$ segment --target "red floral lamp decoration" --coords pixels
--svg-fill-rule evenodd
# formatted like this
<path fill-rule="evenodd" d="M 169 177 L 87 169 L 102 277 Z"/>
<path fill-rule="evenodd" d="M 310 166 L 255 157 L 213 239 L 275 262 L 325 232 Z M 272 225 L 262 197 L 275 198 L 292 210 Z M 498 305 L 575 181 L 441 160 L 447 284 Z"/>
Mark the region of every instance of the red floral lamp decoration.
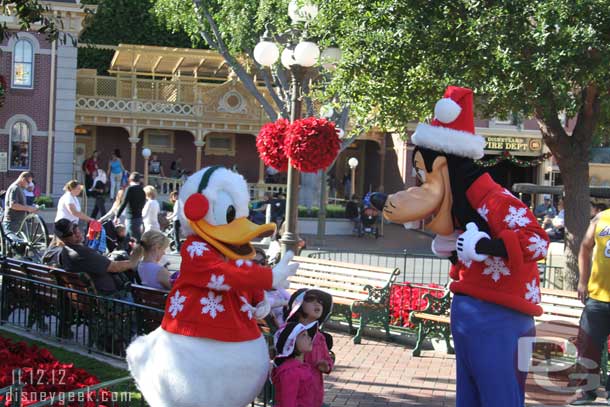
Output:
<path fill-rule="evenodd" d="M 293 122 L 288 129 L 284 147 L 287 155 L 290 159 L 293 167 L 302 172 L 314 173 L 329 166 L 338 154 L 340 147 L 340 142 L 338 132 L 333 122 L 323 119 L 310 117 Z"/>
<path fill-rule="evenodd" d="M 260 157 L 266 166 L 270 166 L 279 171 L 286 171 L 288 167 L 288 158 L 285 152 L 285 139 L 287 130 L 290 125 L 289 121 L 286 119 L 278 119 L 276 122 L 268 123 L 261 128 L 256 140 L 256 146 Z"/>

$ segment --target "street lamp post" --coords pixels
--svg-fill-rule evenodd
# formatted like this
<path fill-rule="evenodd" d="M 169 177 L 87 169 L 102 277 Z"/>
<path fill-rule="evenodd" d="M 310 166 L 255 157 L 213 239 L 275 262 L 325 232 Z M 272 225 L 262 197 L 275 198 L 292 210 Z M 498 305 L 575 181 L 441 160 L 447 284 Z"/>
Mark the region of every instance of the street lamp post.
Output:
<path fill-rule="evenodd" d="M 148 185 L 149 164 L 149 159 L 152 153 L 150 149 L 145 147 L 142 151 L 142 155 L 144 159 L 144 185 Z"/>
<path fill-rule="evenodd" d="M 317 14 L 317 6 L 306 4 L 299 7 L 297 1 L 293 0 L 289 5 L 288 13 L 293 22 L 293 27 L 287 32 L 277 37 L 283 48 L 280 56 L 279 48 L 271 39 L 269 33 L 265 33 L 254 49 L 254 58 L 261 66 L 270 67 L 280 60 L 283 66 L 290 70 L 291 77 L 290 96 L 290 119 L 291 123 L 299 119 L 301 114 L 303 79 L 308 68 L 314 66 L 320 58 L 320 49 L 316 43 L 300 39 L 303 35 L 302 31 L 295 27 L 295 24 L 312 20 Z M 281 239 L 282 254 L 289 250 L 296 253 L 299 239 L 296 229 L 298 210 L 299 174 L 289 161 L 287 179 L 286 225 L 286 230 Z M 338 53 L 335 47 L 330 53 L 335 57 Z"/>
<path fill-rule="evenodd" d="M 351 194 L 350 199 L 354 196 L 355 192 L 355 175 L 356 167 L 357 167 L 359 163 L 357 158 L 356 157 L 352 157 L 348 160 L 348 164 L 351 170 Z"/>

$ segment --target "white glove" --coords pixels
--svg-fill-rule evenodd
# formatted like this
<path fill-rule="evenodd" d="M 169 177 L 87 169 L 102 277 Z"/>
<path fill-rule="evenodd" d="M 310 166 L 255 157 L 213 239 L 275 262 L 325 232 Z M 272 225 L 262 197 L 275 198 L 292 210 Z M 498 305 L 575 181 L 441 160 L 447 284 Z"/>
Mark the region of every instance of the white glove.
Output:
<path fill-rule="evenodd" d="M 286 281 L 289 276 L 295 275 L 297 270 L 299 266 L 299 263 L 295 263 L 289 264 L 293 257 L 294 257 L 294 253 L 291 251 L 287 251 L 276 266 L 272 268 L 273 279 L 272 286 L 277 289 L 286 288 Z"/>
<path fill-rule="evenodd" d="M 460 235 L 457 240 L 457 247 L 458 257 L 462 262 L 475 261 L 480 262 L 485 260 L 489 255 L 484 254 L 478 254 L 476 251 L 476 245 L 480 240 L 485 238 L 490 239 L 490 237 L 487 233 L 479 231 L 475 223 L 471 222 L 466 225 L 466 231 Z"/>
<path fill-rule="evenodd" d="M 269 313 L 271 309 L 271 305 L 267 298 L 267 294 L 265 292 L 265 297 L 263 301 L 259 302 L 255 307 L 253 314 L 255 319 L 262 319 L 266 317 Z"/>
<path fill-rule="evenodd" d="M 456 243 L 457 245 L 457 240 L 460 234 L 458 231 L 454 231 L 451 235 L 436 235 L 432 242 L 431 249 L 434 254 L 439 257 L 447 258 L 451 257 L 453 251 L 457 250 Z"/>

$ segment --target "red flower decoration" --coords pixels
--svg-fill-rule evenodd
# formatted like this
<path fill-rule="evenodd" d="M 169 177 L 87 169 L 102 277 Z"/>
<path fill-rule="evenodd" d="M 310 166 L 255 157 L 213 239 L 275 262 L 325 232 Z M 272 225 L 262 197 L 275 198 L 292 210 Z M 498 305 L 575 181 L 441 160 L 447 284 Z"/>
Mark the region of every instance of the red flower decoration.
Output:
<path fill-rule="evenodd" d="M 289 126 L 285 143 L 285 150 L 287 155 L 290 159 L 293 167 L 302 172 L 314 173 L 329 166 L 338 154 L 340 147 L 340 142 L 338 133 L 333 123 L 325 119 L 320 119 L 313 117 L 309 117 L 295 122 Z"/>
<path fill-rule="evenodd" d="M 285 140 L 287 128 L 290 124 L 288 120 L 280 118 L 275 122 L 265 124 L 261 129 L 256 140 L 256 146 L 260 157 L 266 166 L 270 166 L 279 171 L 286 171 L 288 167 L 288 158 L 284 150 Z"/>

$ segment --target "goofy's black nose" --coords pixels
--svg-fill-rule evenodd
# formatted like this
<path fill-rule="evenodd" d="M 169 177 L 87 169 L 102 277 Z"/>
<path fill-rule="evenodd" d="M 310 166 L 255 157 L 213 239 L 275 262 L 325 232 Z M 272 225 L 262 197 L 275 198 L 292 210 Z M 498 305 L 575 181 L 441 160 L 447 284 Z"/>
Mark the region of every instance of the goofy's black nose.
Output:
<path fill-rule="evenodd" d="M 370 200 L 371 200 L 371 204 L 377 209 L 381 211 L 382 211 L 384 207 L 388 197 L 389 196 L 383 193 L 377 192 L 372 194 Z"/>

